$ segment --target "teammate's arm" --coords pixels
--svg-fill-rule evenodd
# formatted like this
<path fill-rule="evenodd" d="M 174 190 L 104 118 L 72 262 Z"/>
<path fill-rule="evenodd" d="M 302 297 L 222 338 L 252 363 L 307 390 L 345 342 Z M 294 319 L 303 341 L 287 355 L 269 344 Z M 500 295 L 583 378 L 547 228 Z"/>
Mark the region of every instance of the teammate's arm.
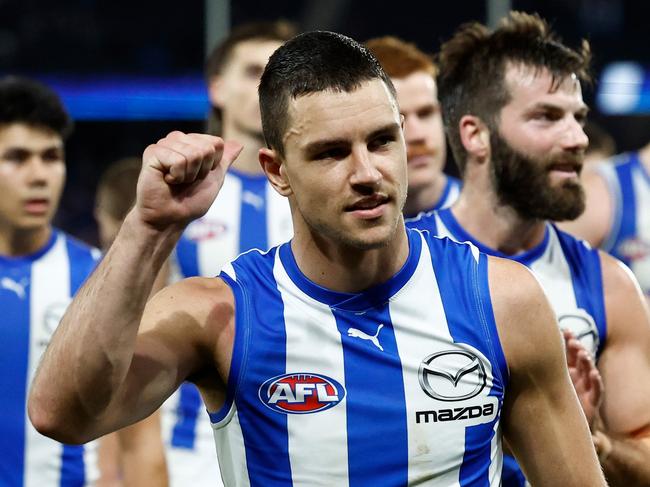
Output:
<path fill-rule="evenodd" d="M 587 241 L 594 247 L 598 247 L 603 244 L 609 233 L 612 225 L 614 212 L 614 202 L 607 184 L 603 176 L 593 169 L 587 169 L 581 176 L 582 184 L 586 194 L 585 210 L 576 220 L 568 221 L 558 222 L 558 226 L 563 230 L 569 233 Z"/>
<path fill-rule="evenodd" d="M 55 333 L 34 379 L 28 405 L 30 418 L 39 431 L 60 441 L 75 443 L 84 442 L 142 419 L 156 410 L 182 381 L 206 365 L 210 358 L 205 352 L 206 326 L 224 312 L 224 323 L 229 321 L 227 310 L 218 305 L 231 299 L 225 284 L 208 294 L 202 281 L 185 281 L 165 289 L 151 300 L 144 315 L 145 304 L 157 275 L 187 223 L 205 213 L 218 193 L 228 167 L 242 148 L 236 144 L 225 144 L 218 138 L 205 135 L 174 132 L 145 150 L 138 186 L 136 205 L 127 217 L 115 241 L 96 270 L 76 296 Z M 202 306 L 192 302 L 211 296 Z"/>
<path fill-rule="evenodd" d="M 606 345 L 598 364 L 605 386 L 606 394 L 601 410 L 602 421 L 594 433 L 594 441 L 606 475 L 612 486 L 650 486 L 650 316 L 646 302 L 635 278 L 626 266 L 612 257 L 601 252 L 601 265 L 603 276 L 607 325 L 607 338 Z"/>
<path fill-rule="evenodd" d="M 489 278 L 494 312 L 510 374 L 503 412 L 503 429 L 505 437 L 531 485 L 576 487 L 606 485 L 592 443 L 587 423 L 570 380 L 563 351 L 563 343 L 555 317 L 539 284 L 529 271 L 515 262 L 489 258 Z"/>

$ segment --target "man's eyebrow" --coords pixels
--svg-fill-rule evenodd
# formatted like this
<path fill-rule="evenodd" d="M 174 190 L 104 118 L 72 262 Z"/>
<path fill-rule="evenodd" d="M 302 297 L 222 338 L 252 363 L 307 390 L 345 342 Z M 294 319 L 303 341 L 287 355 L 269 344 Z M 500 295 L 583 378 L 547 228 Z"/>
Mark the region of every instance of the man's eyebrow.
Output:
<path fill-rule="evenodd" d="M 546 102 L 540 102 L 530 107 L 528 111 L 530 112 L 538 110 L 557 111 L 564 111 L 564 108 L 558 105 Z M 586 104 L 582 104 L 575 112 L 578 113 L 582 113 L 586 115 L 590 109 Z"/>
<path fill-rule="evenodd" d="M 314 153 L 334 147 L 345 145 L 350 143 L 349 139 L 341 138 L 334 138 L 332 139 L 322 139 L 311 142 L 307 144 L 303 147 L 303 151 L 310 153 Z M 370 139 L 382 134 L 396 132 L 400 129 L 400 125 L 395 122 L 391 122 L 374 130 L 369 134 L 368 139 Z"/>

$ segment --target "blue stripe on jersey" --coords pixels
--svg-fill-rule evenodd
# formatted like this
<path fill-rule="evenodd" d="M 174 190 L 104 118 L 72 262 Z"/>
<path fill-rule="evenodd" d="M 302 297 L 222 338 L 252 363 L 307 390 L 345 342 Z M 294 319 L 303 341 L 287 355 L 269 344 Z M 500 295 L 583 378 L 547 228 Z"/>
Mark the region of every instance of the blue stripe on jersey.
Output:
<path fill-rule="evenodd" d="M 300 270 L 291 251 L 290 242 L 279 247 L 280 258 L 287 273 L 293 282 L 297 284 L 304 293 L 334 308 L 342 308 L 352 311 L 363 311 L 384 304 L 387 296 L 391 296 L 404 286 L 412 276 L 416 269 L 418 264 L 422 246 L 422 242 L 418 232 L 406 229 L 409 242 L 409 255 L 403 267 L 390 279 L 386 282 L 375 286 L 370 289 L 358 294 L 337 292 L 320 286 L 308 279 Z"/>
<path fill-rule="evenodd" d="M 69 267 L 70 271 L 70 288 L 71 296 L 75 294 L 92 271 L 97 263 L 91 252 L 87 246 L 66 235 L 66 249 L 70 263 Z M 61 464 L 61 472 L 60 483 L 61 487 L 83 486 L 85 482 L 84 447 L 81 445 L 63 445 Z"/>
<path fill-rule="evenodd" d="M 231 169 L 241 180 L 242 184 L 241 195 L 240 232 L 239 251 L 242 252 L 255 248 L 266 250 L 268 246 L 267 225 L 267 199 L 266 195 L 267 183 L 267 179 L 265 175 L 257 176 L 248 175 L 239 173 Z"/>
<path fill-rule="evenodd" d="M 70 264 L 70 287 L 71 297 L 75 294 L 94 269 L 98 261 L 93 255 L 92 251 L 85 245 L 66 235 L 66 247 Z"/>
<path fill-rule="evenodd" d="M 356 294 L 336 292 L 317 285 L 304 276 L 298 267 L 288 243 L 279 248 L 282 263 L 287 273 L 303 292 L 331 307 L 341 336 L 343 351 L 346 389 L 349 487 L 383 485 L 406 485 L 408 481 L 408 448 L 406 408 L 402 369 L 386 297 L 391 296 L 405 285 L 415 272 L 421 252 L 422 241 L 418 233 L 408 230 L 409 254 L 406 262 L 393 278 L 362 293 Z M 385 326 L 381 331 L 381 342 L 385 352 L 374 350 L 367 342 L 353 339 L 346 331 L 353 326 L 373 336 L 381 323 Z M 385 432 L 390 424 L 391 432 L 378 437 L 374 432 L 376 424 L 381 424 Z M 396 393 L 390 397 L 391 407 L 387 413 L 385 393 L 388 389 Z M 375 397 L 369 400 L 370 391 L 369 384 L 376 385 Z M 367 450 L 368 444 L 374 445 L 372 455 Z M 362 391 L 363 397 L 357 397 L 358 391 Z M 401 451 L 402 455 L 395 455 L 395 451 Z"/>
<path fill-rule="evenodd" d="M 363 314 L 337 309 L 332 309 L 341 335 L 344 359 L 345 382 L 347 393 L 346 398 L 349 487 L 385 485 L 408 485 L 408 448 L 406 408 L 402 369 L 393 327 L 387 304 Z M 381 330 L 381 341 L 383 352 L 367 342 L 348 336 L 347 330 L 353 327 L 373 336 L 381 323 L 385 326 Z M 382 424 L 382 436 L 375 435 L 377 424 Z M 368 451 L 368 445 L 373 445 L 372 453 Z M 391 391 L 390 398 L 386 397 L 386 391 Z"/>
<path fill-rule="evenodd" d="M 255 357 L 256 362 L 265 364 L 264 372 L 267 378 L 286 374 L 286 333 L 284 323 L 284 305 L 276 284 L 262 279 L 273 274 L 275 249 L 264 259 L 255 259 L 255 263 L 264 269 L 244 268 L 237 260 L 233 264 L 237 281 L 245 284 L 242 288 L 255 289 L 255 296 L 244 294 L 242 303 L 235 292 L 236 312 L 248 311 L 245 327 L 249 329 L 250 338 L 247 351 L 243 357 L 245 369 L 245 356 Z M 236 395 L 237 408 L 246 451 L 246 457 L 251 487 L 292 487 L 292 478 L 289 451 L 287 415 L 279 414 L 262 404 L 256 395 Z M 272 328 L 264 327 L 257 321 L 253 327 L 250 316 L 264 315 L 266 319 L 265 323 L 281 324 Z M 254 391 L 260 387 L 261 383 L 255 385 Z"/>
<path fill-rule="evenodd" d="M 556 230 L 560 243 L 570 268 L 571 277 L 577 305 L 588 312 L 594 319 L 599 335 L 599 344 L 597 353 L 599 357 L 607 338 L 607 328 L 601 265 L 599 252 L 595 249 L 587 248 L 583 242 L 557 229 Z"/>
<path fill-rule="evenodd" d="M 26 295 L 22 298 L 9 289 L 0 289 L 0 302 L 2 306 L 3 318 L 0 322 L 0 371 L 0 396 L 0 418 L 2 418 L 0 440 L 0 486 L 22 486 L 24 473 L 25 429 L 28 420 L 25 415 L 25 400 L 27 392 L 27 380 L 30 337 L 30 312 L 29 287 L 25 286 Z M 6 268 L 2 261 L 1 276 L 17 282 L 31 282 L 30 267 L 22 267 L 15 272 L 7 273 L 12 268 Z"/>
<path fill-rule="evenodd" d="M 184 382 L 181 386 L 179 392 L 179 401 L 175 412 L 178 419 L 173 428 L 170 442 L 172 446 L 180 448 L 193 449 L 196 435 L 195 433 L 198 415 L 202 402 L 199 391 L 195 385 L 189 382 Z"/>
<path fill-rule="evenodd" d="M 182 276 L 187 277 L 198 276 L 200 275 L 198 265 L 198 243 L 184 236 L 182 236 L 179 240 L 176 247 L 176 260 L 181 272 Z"/>
<path fill-rule="evenodd" d="M 434 212 L 423 212 L 412 218 L 406 218 L 405 223 L 406 227 L 412 229 L 416 229 L 430 232 L 434 237 L 438 234 L 437 230 L 437 226 Z"/>
<path fill-rule="evenodd" d="M 491 304 L 488 281 L 487 266 L 488 256 L 479 253 L 479 264 L 467 266 L 467 262 L 474 263 L 473 257 L 455 262 L 444 262 L 451 253 L 444 253 L 440 250 L 455 243 L 447 239 L 447 245 L 435 247 L 435 254 L 432 247 L 432 259 L 449 328 L 450 333 L 455 342 L 468 344 L 478 350 L 491 361 L 495 385 L 488 395 L 503 398 L 507 384 L 507 367 L 505 357 L 500 342 Z M 459 479 L 461 487 L 489 486 L 489 468 L 485 468 L 491 461 L 491 441 L 494 435 L 494 423 L 499 420 L 498 415 L 493 422 L 467 427 L 465 433 L 466 448 Z M 467 310 L 476 310 L 472 317 L 466 315 Z M 471 247 L 467 245 L 466 253 L 471 253 Z M 466 280 L 471 280 L 469 286 Z"/>
<path fill-rule="evenodd" d="M 223 271 L 219 276 L 231 289 L 235 298 L 235 303 L 242 303 L 239 307 L 235 314 L 235 334 L 226 394 L 226 398 L 224 404 L 220 410 L 214 413 L 208 412 L 210 419 L 212 423 L 217 423 L 221 421 L 227 416 L 235 397 L 240 382 L 242 378 L 241 376 L 245 370 L 243 366 L 247 357 L 247 345 L 249 340 L 250 330 L 248 325 L 250 322 L 248 305 L 246 303 L 245 290 L 234 280 Z"/>
<path fill-rule="evenodd" d="M 621 203 L 622 207 L 620 213 L 621 220 L 615 242 L 612 248 L 614 252 L 616 251 L 620 243 L 631 237 L 635 236 L 637 232 L 637 220 L 633 178 L 633 169 L 640 164 L 635 154 L 630 157 L 629 163 L 620 164 L 615 167 L 620 186 Z M 616 257 L 622 260 L 626 265 L 630 265 L 630 259 L 617 253 L 615 253 Z"/>

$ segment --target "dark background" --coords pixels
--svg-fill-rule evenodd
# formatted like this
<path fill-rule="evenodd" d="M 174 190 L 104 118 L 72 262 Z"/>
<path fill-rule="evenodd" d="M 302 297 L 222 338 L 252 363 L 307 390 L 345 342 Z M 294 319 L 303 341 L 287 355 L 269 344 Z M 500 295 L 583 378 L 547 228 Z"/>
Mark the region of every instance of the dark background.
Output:
<path fill-rule="evenodd" d="M 108 76 L 173 76 L 200 75 L 205 55 L 204 1 L 147 0 L 143 1 L 58 0 L 54 2 L 28 0 L 0 0 L 0 74 L 21 74 L 38 77 L 79 75 Z M 235 25 L 252 20 L 288 19 L 296 22 L 302 30 L 325 29 L 341 32 L 361 41 L 377 36 L 391 34 L 416 43 L 423 50 L 433 52 L 462 23 L 473 20 L 486 21 L 486 2 L 475 0 L 448 2 L 345 0 L 271 0 L 238 0 L 230 6 L 230 24 Z M 56 225 L 92 243 L 96 243 L 96 233 L 92 215 L 93 196 L 99 174 L 111 162 L 121 157 L 140 154 L 147 145 L 174 129 L 197 131 L 202 129 L 204 121 L 99 121 L 77 120 L 75 132 L 67 144 L 68 181 Z M 569 45 L 577 46 L 583 37 L 590 40 L 594 54 L 594 72 L 596 80 L 603 67 L 611 61 L 633 60 L 650 67 L 650 54 L 647 22 L 650 17 L 650 3 L 630 0 L 512 0 L 513 9 L 537 12 L 549 21 Z M 592 109 L 592 117 L 614 135 L 620 150 L 634 149 L 646 143 L 650 132 L 650 122 L 647 116 L 605 116 Z M 585 90 L 585 98 L 593 107 L 595 86 Z"/>

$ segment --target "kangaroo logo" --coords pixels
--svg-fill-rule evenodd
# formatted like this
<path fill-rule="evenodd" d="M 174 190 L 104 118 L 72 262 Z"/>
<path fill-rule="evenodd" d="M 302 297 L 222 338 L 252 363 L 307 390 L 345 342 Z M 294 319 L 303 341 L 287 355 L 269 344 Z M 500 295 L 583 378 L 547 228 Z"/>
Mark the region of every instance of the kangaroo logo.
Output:
<path fill-rule="evenodd" d="M 1 287 L 14 292 L 20 299 L 24 299 L 26 295 L 25 290 L 26 283 L 20 282 L 20 283 L 12 279 L 7 277 L 3 277 L 0 281 L 0 287 Z"/>
<path fill-rule="evenodd" d="M 378 336 L 380 332 L 384 325 L 380 323 L 374 336 L 371 336 L 360 330 L 355 328 L 348 328 L 348 336 L 353 337 L 359 338 L 363 340 L 368 340 L 374 344 L 377 348 L 383 352 L 384 350 L 379 341 Z"/>

